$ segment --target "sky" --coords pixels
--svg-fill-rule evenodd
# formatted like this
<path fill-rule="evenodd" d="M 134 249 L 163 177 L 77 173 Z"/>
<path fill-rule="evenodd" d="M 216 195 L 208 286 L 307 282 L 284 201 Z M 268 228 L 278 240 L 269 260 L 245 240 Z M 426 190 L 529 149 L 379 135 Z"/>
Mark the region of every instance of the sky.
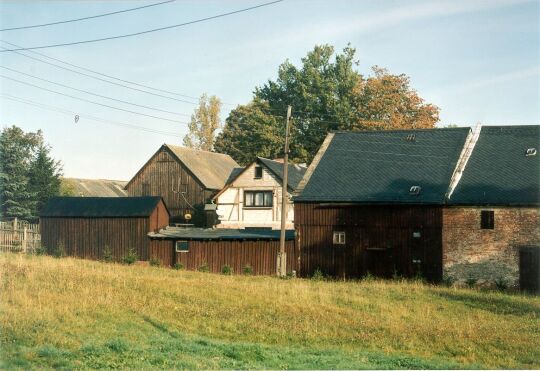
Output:
<path fill-rule="evenodd" d="M 317 44 L 329 43 L 341 51 L 348 43 L 356 49 L 360 73 L 368 75 L 373 64 L 386 68 L 392 73 L 409 75 L 412 86 L 426 101 L 437 105 L 441 110 L 439 127 L 454 124 L 458 126 L 540 124 L 540 1 L 511 0 L 425 1 L 363 0 L 304 1 L 286 0 L 266 7 L 182 27 L 132 37 L 99 42 L 35 50 L 39 55 L 24 51 L 25 56 L 12 52 L 0 52 L 0 103 L 0 124 L 4 127 L 16 125 L 27 131 L 42 130 L 55 158 L 61 160 L 65 176 L 70 177 L 129 180 L 163 143 L 180 144 L 198 97 L 204 93 L 216 95 L 224 102 L 222 118 L 237 105 L 249 102 L 255 88 L 276 77 L 279 65 L 287 59 L 296 65 Z M 26 47 L 63 43 L 131 33 L 190 21 L 253 6 L 268 1 L 178 1 L 115 15 L 53 26 L 0 32 L 0 47 L 11 48 L 6 42 Z M 148 1 L 5 1 L 0 1 L 0 29 L 79 18 L 152 4 Z M 121 79 L 178 94 L 174 95 L 153 90 L 158 96 L 100 81 L 32 59 L 28 55 L 94 76 L 90 73 L 47 58 L 53 58 Z M 135 106 L 94 96 L 18 73 L 14 70 L 67 86 L 140 105 Z M 149 89 L 113 80 L 133 88 Z M 108 105 L 104 107 L 87 101 Z"/>

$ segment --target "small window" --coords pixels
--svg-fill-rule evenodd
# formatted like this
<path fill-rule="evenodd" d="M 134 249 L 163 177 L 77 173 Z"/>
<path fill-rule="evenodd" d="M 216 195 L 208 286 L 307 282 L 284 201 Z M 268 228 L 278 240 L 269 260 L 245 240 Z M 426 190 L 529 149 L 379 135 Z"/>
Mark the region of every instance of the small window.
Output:
<path fill-rule="evenodd" d="M 189 250 L 189 242 L 187 241 L 176 241 L 175 246 L 176 253 L 177 252 L 188 252 Z"/>
<path fill-rule="evenodd" d="M 334 233 L 333 231 L 333 244 L 337 244 L 341 245 L 346 243 L 345 236 L 345 232 L 339 232 L 335 231 Z"/>
<path fill-rule="evenodd" d="M 530 156 L 536 156 L 537 152 L 536 148 L 528 148 L 526 151 L 526 155 L 527 157 Z"/>
<path fill-rule="evenodd" d="M 494 229 L 494 211 L 485 210 L 481 210 L 481 229 Z"/>
<path fill-rule="evenodd" d="M 244 207 L 273 207 L 273 191 L 244 191 Z"/>
<path fill-rule="evenodd" d="M 409 192 L 412 195 L 419 195 L 421 191 L 421 187 L 417 185 L 413 185 L 415 186 L 411 186 Z"/>
<path fill-rule="evenodd" d="M 150 196 L 150 184 L 146 182 L 142 183 L 142 196 Z"/>
<path fill-rule="evenodd" d="M 263 170 L 261 166 L 255 166 L 254 171 L 254 179 L 262 179 L 263 175 Z"/>
<path fill-rule="evenodd" d="M 414 134 L 408 134 L 406 138 L 406 140 L 412 142 L 416 141 L 416 135 Z"/>

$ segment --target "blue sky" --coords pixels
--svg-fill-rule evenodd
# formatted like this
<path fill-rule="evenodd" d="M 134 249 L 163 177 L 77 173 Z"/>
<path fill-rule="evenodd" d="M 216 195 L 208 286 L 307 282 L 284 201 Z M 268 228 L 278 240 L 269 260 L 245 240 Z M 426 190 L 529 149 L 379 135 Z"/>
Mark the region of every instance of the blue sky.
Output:
<path fill-rule="evenodd" d="M 275 78 L 279 64 L 288 59 L 296 64 L 316 44 L 329 43 L 340 49 L 349 43 L 356 48 L 360 73 L 367 74 L 373 64 L 386 67 L 393 73 L 404 73 L 411 77 L 411 84 L 425 100 L 441 108 L 441 126 L 449 124 L 467 125 L 538 124 L 540 120 L 540 1 L 303 1 L 287 0 L 280 3 L 248 12 L 185 27 L 135 37 L 96 43 L 37 50 L 43 54 L 123 79 L 195 97 L 203 93 L 215 94 L 224 101 L 223 119 L 234 104 L 248 103 L 255 87 Z M 162 143 L 180 144 L 187 127 L 184 123 L 160 120 L 102 107 L 61 96 L 0 78 L 0 122 L 2 126 L 17 125 L 28 131 L 42 129 L 55 157 L 63 162 L 65 176 L 129 180 Z M 259 4 L 265 1 L 179 1 L 128 13 L 68 24 L 34 29 L 0 32 L 0 39 L 27 47 L 96 38 L 139 31 L 188 21 Z M 185 122 L 195 105 L 153 96 L 105 83 L 50 66 L 10 52 L 0 53 L 0 65 L 63 84 L 124 100 L 186 115 L 180 116 L 134 107 L 62 88 L 0 68 L 0 74 L 57 91 L 109 105 Z M 135 7 L 151 3 L 140 1 L 6 1 L 0 2 L 0 29 L 81 17 Z M 5 95 L 26 99 L 80 114 L 80 121 L 75 124 L 73 114 L 56 112 L 10 100 Z M 142 131 L 88 120 L 88 116 L 150 128 L 167 134 Z"/>

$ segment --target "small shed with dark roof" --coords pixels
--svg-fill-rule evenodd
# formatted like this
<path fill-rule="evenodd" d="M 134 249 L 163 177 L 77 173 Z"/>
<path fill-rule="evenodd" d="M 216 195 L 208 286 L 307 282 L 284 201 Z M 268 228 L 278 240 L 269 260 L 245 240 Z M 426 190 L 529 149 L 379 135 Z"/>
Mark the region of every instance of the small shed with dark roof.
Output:
<path fill-rule="evenodd" d="M 169 213 L 161 197 L 57 197 L 51 199 L 44 208 L 40 216 L 40 224 L 42 244 L 49 252 L 62 247 L 67 255 L 92 259 L 103 259 L 108 254 L 107 247 L 114 260 L 119 261 L 132 249 L 137 255 L 139 260 L 148 260 L 150 242 L 147 236 L 149 232 L 157 231 L 169 224 Z"/>

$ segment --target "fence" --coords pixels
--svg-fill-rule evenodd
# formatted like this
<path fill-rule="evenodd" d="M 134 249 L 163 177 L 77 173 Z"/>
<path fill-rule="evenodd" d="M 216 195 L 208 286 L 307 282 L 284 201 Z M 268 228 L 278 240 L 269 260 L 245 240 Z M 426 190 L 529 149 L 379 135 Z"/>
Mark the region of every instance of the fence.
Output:
<path fill-rule="evenodd" d="M 0 251 L 5 252 L 26 252 L 41 246 L 41 237 L 39 229 L 39 224 L 31 224 L 25 221 L 21 221 L 16 218 L 12 221 L 0 222 Z"/>

